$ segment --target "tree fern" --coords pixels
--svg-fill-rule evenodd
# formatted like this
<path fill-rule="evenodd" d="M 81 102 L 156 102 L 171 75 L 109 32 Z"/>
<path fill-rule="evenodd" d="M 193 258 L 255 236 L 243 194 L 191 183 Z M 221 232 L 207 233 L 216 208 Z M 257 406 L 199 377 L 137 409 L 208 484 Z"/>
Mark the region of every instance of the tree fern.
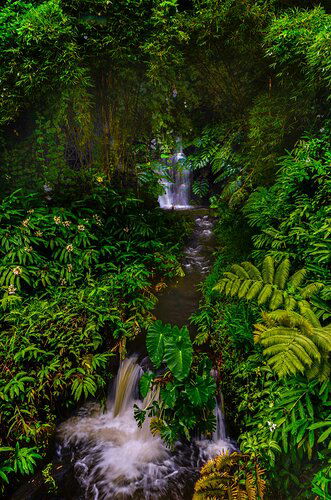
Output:
<path fill-rule="evenodd" d="M 195 485 L 195 492 L 192 500 L 230 499 L 235 500 L 245 499 L 252 500 L 258 499 L 263 500 L 265 492 L 264 470 L 262 470 L 256 462 L 252 462 L 250 456 L 239 452 L 235 452 L 231 454 L 227 453 L 222 454 L 207 462 L 202 468 L 200 472 L 201 476 Z"/>
<path fill-rule="evenodd" d="M 314 314 L 308 301 L 313 296 L 324 286 L 318 282 L 311 283 L 301 288 L 306 273 L 305 269 L 297 270 L 290 278 L 290 263 L 288 259 L 284 259 L 277 267 L 273 257 L 268 256 L 263 260 L 261 272 L 256 266 L 251 263 L 246 261 L 232 266 L 230 271 L 224 272 L 223 276 L 213 289 L 228 296 L 237 296 L 250 301 L 257 300 L 258 305 L 267 307 L 271 310 L 275 310 L 281 307 L 290 310 L 298 310 L 312 322 L 316 326 L 317 319 Z"/>
<path fill-rule="evenodd" d="M 263 313 L 264 324 L 259 324 L 255 325 L 255 331 L 254 340 L 259 343 L 264 347 L 263 354 L 268 357 L 268 362 L 279 377 L 283 377 L 299 373 L 305 374 L 309 377 L 317 377 L 324 381 L 329 374 L 326 363 L 327 356 L 331 349 L 331 326 L 317 328 L 304 317 L 296 312 L 281 310 L 277 310 L 271 313 Z"/>

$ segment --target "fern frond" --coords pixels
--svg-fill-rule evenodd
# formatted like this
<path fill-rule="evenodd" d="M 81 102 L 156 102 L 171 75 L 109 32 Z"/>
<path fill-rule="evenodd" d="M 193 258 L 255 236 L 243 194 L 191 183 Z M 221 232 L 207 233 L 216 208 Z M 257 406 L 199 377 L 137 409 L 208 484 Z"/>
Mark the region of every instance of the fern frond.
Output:
<path fill-rule="evenodd" d="M 256 480 L 257 492 L 260 499 L 261 500 L 265 499 L 264 498 L 264 494 L 266 489 L 266 482 L 263 478 L 263 476 L 265 472 L 265 470 L 260 468 L 258 464 L 256 462 L 255 467 L 255 472 Z"/>
<path fill-rule="evenodd" d="M 225 287 L 229 280 L 226 278 L 222 279 L 213 287 L 214 292 L 215 291 L 219 291 L 217 292 L 221 293 L 223 292 Z"/>
<path fill-rule="evenodd" d="M 260 342 L 265 348 L 263 354 L 269 357 L 268 361 L 279 377 L 297 373 L 299 371 L 303 373 L 306 367 L 310 367 L 315 359 L 320 360 L 320 354 L 318 349 L 312 340 L 299 332 L 299 330 L 282 326 L 278 326 L 265 330 L 260 336 Z"/>
<path fill-rule="evenodd" d="M 284 305 L 285 309 L 291 311 L 295 309 L 297 305 L 297 301 L 292 297 L 290 296 L 286 296 L 288 297 L 284 297 Z"/>
<path fill-rule="evenodd" d="M 322 357 L 320 362 L 314 362 L 307 372 L 307 376 L 309 379 L 318 378 L 318 380 L 322 382 L 330 379 L 331 371 L 331 366 L 329 360 L 329 356 L 327 353 L 323 353 Z"/>
<path fill-rule="evenodd" d="M 298 307 L 301 315 L 307 319 L 313 326 L 317 328 L 320 327 L 320 321 L 310 307 L 310 304 L 306 301 L 299 301 L 298 303 Z"/>
<path fill-rule="evenodd" d="M 223 275 L 227 278 L 233 281 L 239 279 L 237 274 L 227 271 L 228 272 L 224 272 Z"/>
<path fill-rule="evenodd" d="M 257 343 L 260 341 L 260 337 L 262 332 L 264 332 L 267 328 L 265 325 L 261 324 L 255 324 L 254 327 L 255 328 L 254 333 L 254 342 Z"/>
<path fill-rule="evenodd" d="M 260 293 L 261 289 L 263 286 L 263 282 L 261 281 L 255 281 L 257 282 L 253 282 L 253 283 L 250 287 L 246 295 L 246 299 L 248 300 L 252 300 L 253 299 Z"/>
<path fill-rule="evenodd" d="M 266 304 L 270 297 L 272 293 L 273 289 L 271 284 L 266 284 L 261 291 L 258 297 L 258 303 L 259 305 L 263 305 Z"/>
<path fill-rule="evenodd" d="M 247 494 L 248 499 L 251 500 L 256 500 L 257 498 L 257 492 L 255 486 L 255 482 L 252 474 L 250 473 L 246 475 L 245 486 Z"/>
<path fill-rule="evenodd" d="M 297 328 L 307 335 L 312 335 L 313 331 L 313 326 L 307 319 L 297 312 L 279 309 L 271 312 L 264 314 L 263 318 L 266 323 L 271 326 L 277 323 L 281 323 L 281 325 L 292 328 Z"/>
<path fill-rule="evenodd" d="M 315 328 L 312 337 L 317 346 L 318 346 L 322 349 L 327 352 L 331 352 L 331 325 L 329 325 L 325 327 Z"/>
<path fill-rule="evenodd" d="M 225 287 L 225 291 L 224 289 L 226 295 L 228 296 L 230 293 L 232 289 L 233 285 L 233 281 L 229 280 L 228 281 Z M 238 278 L 237 281 L 239 281 Z"/>
<path fill-rule="evenodd" d="M 252 464 L 250 456 L 237 452 L 233 452 L 230 456 L 228 452 L 216 457 L 203 466 L 200 472 L 201 476 L 195 485 L 195 492 L 192 500 L 216 500 L 220 499 L 237 500 L 257 500 L 257 498 L 263 500 L 265 489 L 265 482 L 263 478 L 264 470 L 260 469 L 258 463 Z"/>
<path fill-rule="evenodd" d="M 238 295 L 238 291 L 241 284 L 241 280 L 237 279 L 233 284 L 231 289 L 230 294 L 232 297 L 236 295 L 237 293 Z"/>
<path fill-rule="evenodd" d="M 314 282 L 316 283 L 311 283 L 301 290 L 300 289 L 300 294 L 303 299 L 311 298 L 314 295 L 324 286 L 322 283 Z"/>
<path fill-rule="evenodd" d="M 290 262 L 288 259 L 284 259 L 278 266 L 276 272 L 275 271 L 274 283 L 279 289 L 284 290 L 286 282 L 287 282 L 289 275 L 290 266 Z"/>
<path fill-rule="evenodd" d="M 269 305 L 269 307 L 272 311 L 278 309 L 283 303 L 283 293 L 281 290 L 275 289 L 274 289 Z"/>
<path fill-rule="evenodd" d="M 247 272 L 248 273 L 250 278 L 256 280 L 256 281 L 260 281 L 262 280 L 262 276 L 258 268 L 251 263 L 252 262 L 244 261 L 246 262 L 242 262 L 241 265 Z"/>
<path fill-rule="evenodd" d="M 239 278 L 244 279 L 248 279 L 250 278 L 249 274 L 245 269 L 244 267 L 238 264 L 235 264 L 231 266 L 231 268 L 233 271 Z"/>
<path fill-rule="evenodd" d="M 247 280 L 243 281 L 238 291 L 238 297 L 241 298 L 245 297 L 249 289 L 253 282 L 251 279 L 245 279 Z"/>
<path fill-rule="evenodd" d="M 304 280 L 306 275 L 306 269 L 301 269 L 297 271 L 290 277 L 288 284 L 293 287 L 294 291 L 295 290 L 299 287 L 300 287 Z"/>
<path fill-rule="evenodd" d="M 273 284 L 274 278 L 274 261 L 273 257 L 269 256 L 266 256 L 263 262 L 262 271 L 262 275 L 264 283 L 266 283 Z"/>

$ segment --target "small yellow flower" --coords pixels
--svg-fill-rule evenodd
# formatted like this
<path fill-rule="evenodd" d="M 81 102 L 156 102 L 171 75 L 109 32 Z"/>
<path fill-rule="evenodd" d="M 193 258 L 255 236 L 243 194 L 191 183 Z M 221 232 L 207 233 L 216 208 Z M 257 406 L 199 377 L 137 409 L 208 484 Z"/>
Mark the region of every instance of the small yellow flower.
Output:
<path fill-rule="evenodd" d="M 22 268 L 18 266 L 16 267 L 11 271 L 16 275 L 21 275 L 22 271 Z"/>
<path fill-rule="evenodd" d="M 68 264 L 67 267 L 67 269 L 69 273 L 72 272 L 73 268 L 72 264 Z"/>
<path fill-rule="evenodd" d="M 62 226 L 69 227 L 70 227 L 71 223 L 71 221 L 67 220 L 65 220 L 62 224 L 64 225 Z"/>
<path fill-rule="evenodd" d="M 53 218 L 55 223 L 58 224 L 62 223 L 61 222 L 61 218 L 58 216 L 54 216 L 54 218 Z"/>
<path fill-rule="evenodd" d="M 81 224 L 77 226 L 79 232 L 80 231 L 84 231 L 85 230 L 85 226 L 82 224 Z"/>
<path fill-rule="evenodd" d="M 103 181 L 103 177 L 99 176 L 96 178 L 96 179 L 98 183 L 102 183 Z"/>
<path fill-rule="evenodd" d="M 22 225 L 25 227 L 27 227 L 29 224 L 30 219 L 28 217 L 26 220 L 25 218 L 22 222 Z"/>
<path fill-rule="evenodd" d="M 66 249 L 68 252 L 72 252 L 73 250 L 73 245 L 72 244 L 68 244 L 66 247 Z"/>
<path fill-rule="evenodd" d="M 95 214 L 92 216 L 95 221 L 96 224 L 100 226 L 102 225 L 102 219 L 96 214 Z"/>

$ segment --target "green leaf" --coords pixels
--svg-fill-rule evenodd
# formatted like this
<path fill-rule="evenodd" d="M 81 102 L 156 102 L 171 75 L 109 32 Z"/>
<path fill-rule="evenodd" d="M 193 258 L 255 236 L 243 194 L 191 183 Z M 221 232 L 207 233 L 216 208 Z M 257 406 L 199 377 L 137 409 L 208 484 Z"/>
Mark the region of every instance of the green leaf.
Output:
<path fill-rule="evenodd" d="M 187 327 L 180 329 L 175 325 L 172 329 L 170 337 L 165 337 L 164 341 L 165 349 L 165 355 L 164 357 L 168 367 L 173 374 L 178 380 L 182 380 L 188 376 L 192 361 L 192 352 L 193 354 L 192 344 Z"/>
<path fill-rule="evenodd" d="M 173 408 L 175 404 L 177 397 L 177 389 L 175 385 L 170 382 L 166 384 L 165 388 L 161 389 L 161 397 L 165 404 L 168 408 Z"/>
<path fill-rule="evenodd" d="M 318 439 L 318 443 L 320 443 L 324 441 L 325 441 L 325 440 L 331 433 L 331 426 L 326 430 L 324 431 Z"/>
<path fill-rule="evenodd" d="M 204 378 L 201 376 L 197 376 L 195 381 L 190 384 L 190 385 L 186 387 L 186 392 L 189 399 L 191 403 L 195 406 L 203 406 L 209 399 L 209 398 L 214 396 L 216 389 L 216 384 L 213 378 L 209 376 L 209 378 Z"/>
<path fill-rule="evenodd" d="M 139 384 L 139 388 L 141 396 L 144 398 L 146 397 L 149 391 L 151 383 L 154 377 L 154 373 L 150 372 L 145 372 L 140 379 Z"/>
<path fill-rule="evenodd" d="M 164 355 L 164 342 L 165 336 L 169 334 L 171 330 L 171 326 L 163 324 L 161 320 L 157 320 L 149 327 L 146 338 L 146 344 L 149 356 L 152 362 L 157 369 L 161 365 Z"/>

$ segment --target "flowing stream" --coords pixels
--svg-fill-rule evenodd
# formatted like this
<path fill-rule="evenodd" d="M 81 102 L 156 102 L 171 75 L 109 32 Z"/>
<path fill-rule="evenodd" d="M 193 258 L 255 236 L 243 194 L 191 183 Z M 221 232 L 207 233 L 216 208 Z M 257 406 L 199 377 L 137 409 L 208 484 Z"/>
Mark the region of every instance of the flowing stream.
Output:
<path fill-rule="evenodd" d="M 105 410 L 96 402 L 87 404 L 73 416 L 59 426 L 57 433 L 55 476 L 60 487 L 57 493 L 44 495 L 39 493 L 26 495 L 23 488 L 12 497 L 13 500 L 24 499 L 38 500 L 48 498 L 59 500 L 188 500 L 192 498 L 193 487 L 200 467 L 209 459 L 226 450 L 234 450 L 234 445 L 226 436 L 223 414 L 219 406 L 215 404 L 217 427 L 212 439 L 207 439 L 202 436 L 194 438 L 190 444 L 177 442 L 173 451 L 167 449 L 160 438 L 151 434 L 148 420 L 144 423 L 142 428 L 138 428 L 133 413 L 134 403 L 143 408 L 148 402 L 139 400 L 138 387 L 139 379 L 143 372 L 144 362 L 136 354 L 122 361 L 112 387 Z M 188 323 L 189 318 L 198 306 L 201 295 L 199 285 L 210 268 L 210 262 L 215 243 L 213 233 L 213 220 L 208 214 L 208 209 L 193 210 L 189 211 L 194 221 L 194 229 L 190 240 L 184 251 L 183 266 L 185 270 L 185 276 L 169 284 L 160 295 L 158 304 L 155 310 L 155 316 L 163 321 L 181 326 Z M 151 392 L 146 398 L 150 401 L 159 395 Z"/>
<path fill-rule="evenodd" d="M 193 485 L 199 469 L 204 462 L 222 452 L 235 447 L 226 436 L 224 421 L 221 409 L 215 404 L 217 427 L 212 439 L 196 438 L 189 444 L 178 442 L 172 451 L 166 448 L 159 437 L 155 437 L 150 433 L 148 421 L 139 429 L 133 415 L 133 406 L 145 407 L 148 402 L 139 400 L 138 389 L 138 381 L 143 372 L 142 363 L 138 364 L 138 355 L 134 355 L 121 363 L 120 367 L 107 403 L 107 409 L 104 413 L 95 403 L 86 406 L 59 427 L 57 452 L 59 460 L 71 469 L 69 476 L 76 478 L 73 485 L 64 498 L 103 500 L 113 499 L 160 500 L 179 500 L 192 498 Z M 184 277 L 169 285 L 161 295 L 155 313 L 157 318 L 180 326 L 188 322 L 189 317 L 199 304 L 200 292 L 197 286 L 209 269 L 210 259 L 214 244 L 212 229 L 213 223 L 206 210 L 191 213 L 195 221 L 193 234 L 185 250 L 183 263 L 186 273 Z M 148 394 L 146 398 L 150 399 L 157 398 L 158 394 Z"/>

